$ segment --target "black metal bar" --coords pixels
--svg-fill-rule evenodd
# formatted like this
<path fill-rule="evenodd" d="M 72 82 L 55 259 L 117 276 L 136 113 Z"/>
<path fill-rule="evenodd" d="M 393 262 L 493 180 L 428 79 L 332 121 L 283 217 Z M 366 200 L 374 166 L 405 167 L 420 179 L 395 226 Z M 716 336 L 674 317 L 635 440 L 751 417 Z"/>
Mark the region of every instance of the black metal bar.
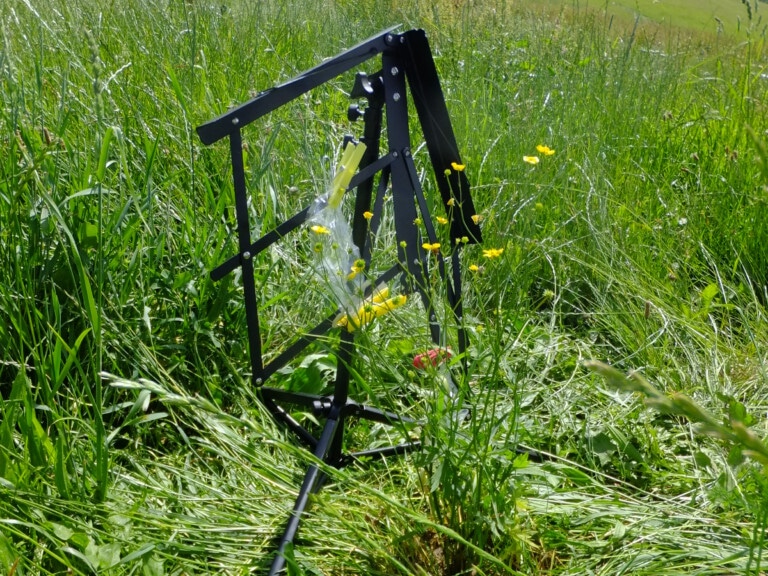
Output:
<path fill-rule="evenodd" d="M 402 424 L 419 424 L 419 421 L 409 417 L 402 416 L 392 412 L 385 411 L 362 404 L 348 402 L 347 406 L 350 414 L 358 418 L 364 419 L 375 422 L 385 424 L 401 423 Z"/>
<path fill-rule="evenodd" d="M 273 401 L 273 399 L 262 395 L 261 400 L 267 409 L 277 421 L 282 423 L 293 433 L 312 451 L 316 448 L 318 441 L 307 429 L 300 424 L 284 409 Z M 263 391 L 267 389 L 262 387 L 259 391 Z"/>
<path fill-rule="evenodd" d="M 469 243 L 479 243 L 482 239 L 479 226 L 471 217 L 476 213 L 471 197 L 469 183 L 465 172 L 453 169 L 452 163 L 461 164 L 461 159 L 436 68 L 425 32 L 421 30 L 411 30 L 401 36 L 404 40 L 403 58 L 406 65 L 406 74 L 433 167 L 437 184 L 447 211 L 451 220 L 451 241 L 467 237 Z M 453 207 L 448 204 L 451 198 L 455 199 Z"/>
<path fill-rule="evenodd" d="M 278 370 L 286 365 L 302 351 L 314 341 L 328 333 L 333 327 L 333 321 L 337 314 L 337 312 L 327 317 L 306 333 L 299 337 L 274 359 L 265 366 L 262 370 L 262 375 L 264 382 Z"/>
<path fill-rule="evenodd" d="M 333 321 L 339 313 L 337 311 L 319 323 L 313 328 L 305 334 L 299 337 L 287 348 L 261 370 L 261 376 L 264 381 L 289 362 L 314 341 L 328 333 L 333 327 Z M 366 292 L 365 296 L 368 297 L 375 287 L 382 283 L 390 281 L 393 278 L 402 270 L 398 264 L 393 266 L 376 278 L 375 282 L 371 284 Z"/>
<path fill-rule="evenodd" d="M 411 451 L 420 449 L 423 444 L 419 441 L 415 441 L 387 447 L 386 447 L 354 452 L 346 455 L 345 459 L 350 460 L 355 460 L 363 458 L 376 457 L 385 457 L 389 456 L 402 455 Z"/>
<path fill-rule="evenodd" d="M 368 106 L 363 114 L 364 122 L 364 131 L 361 142 L 367 146 L 361 162 L 361 167 L 366 167 L 372 164 L 378 157 L 379 153 L 384 101 L 384 92 L 381 71 L 374 76 L 365 78 L 359 73 L 356 79 L 355 89 L 360 85 L 359 93 L 368 100 Z M 352 240 L 362 254 L 364 249 L 368 227 L 368 223 L 363 214 L 370 209 L 373 186 L 373 175 L 361 181 L 357 188 L 355 208 L 353 217 Z M 351 96 L 355 97 L 358 93 L 353 89 Z"/>
<path fill-rule="evenodd" d="M 373 36 L 341 54 L 311 69 L 283 84 L 261 93 L 251 100 L 198 127 L 196 132 L 205 146 L 214 143 L 303 94 L 347 71 L 387 49 L 397 37 L 391 33 L 396 27 Z"/>
<path fill-rule="evenodd" d="M 260 391 L 264 397 L 269 399 L 288 403 L 307 408 L 314 408 L 318 402 L 331 402 L 333 396 L 322 396 L 311 394 L 303 393 L 268 387 L 263 387 Z"/>
<path fill-rule="evenodd" d="M 355 349 L 354 334 L 346 331 L 342 331 L 337 355 L 336 378 L 334 384 L 334 392 L 332 413 L 338 409 L 340 415 L 338 425 L 326 456 L 326 460 L 330 465 L 340 466 L 343 447 L 346 413 L 345 409 L 348 401 L 350 374 L 349 367 L 352 361 Z"/>
<path fill-rule="evenodd" d="M 308 206 L 261 237 L 248 247 L 246 251 L 250 254 L 250 258 L 253 258 L 265 249 L 305 223 L 309 216 L 312 206 Z M 395 159 L 390 154 L 378 159 L 356 174 L 351 180 L 348 189 L 352 189 L 359 183 L 371 178 L 379 171 L 390 164 Z M 230 258 L 210 272 L 210 277 L 214 282 L 219 280 L 242 264 L 244 251 Z"/>
<path fill-rule="evenodd" d="M 415 196 L 430 243 L 436 242 L 437 237 L 426 200 L 419 181 L 412 155 L 406 154 L 404 158 Z M 434 306 L 431 300 L 430 292 L 425 285 L 420 292 L 427 308 L 427 312 L 433 341 L 439 346 L 446 345 L 442 340 L 440 326 L 434 312 Z M 451 308 L 455 306 L 457 299 L 451 283 L 447 277 L 444 260 L 442 256 L 443 250 L 438 247 L 435 259 L 437 263 L 439 276 L 446 288 L 448 301 Z M 453 247 L 447 246 L 446 252 L 451 251 Z"/>
<path fill-rule="evenodd" d="M 285 553 L 287 548 L 293 541 L 298 530 L 300 518 L 307 506 L 309 497 L 318 481 L 321 472 L 318 464 L 311 464 L 306 473 L 292 512 L 280 542 L 277 553 L 274 559 L 269 572 L 270 576 L 279 574 L 285 568 Z M 332 441 L 336 435 L 337 427 L 339 423 L 339 414 L 331 414 L 327 420 L 313 455 L 320 461 L 324 461 Z"/>
<path fill-rule="evenodd" d="M 246 252 L 253 258 L 269 246 L 277 241 L 306 222 L 310 208 L 311 207 L 307 207 L 269 232 L 247 247 Z M 241 253 L 230 258 L 216 268 L 211 271 L 210 276 L 213 281 L 219 280 L 242 264 L 244 259 L 242 250 Z"/>
<path fill-rule="evenodd" d="M 367 181 L 370 181 L 375 174 L 392 164 L 396 159 L 396 155 L 388 154 L 379 158 L 366 166 L 361 168 L 355 176 L 351 180 L 347 190 L 350 190 L 355 187 L 361 185 Z M 360 215 L 362 218 L 362 213 Z"/>
<path fill-rule="evenodd" d="M 394 216 L 396 237 L 398 241 L 398 259 L 403 262 L 410 276 L 405 284 L 414 281 L 420 285 L 422 277 L 422 264 L 424 257 L 417 221 L 417 213 L 406 165 L 403 161 L 403 154 L 410 149 L 410 143 L 405 78 L 402 59 L 396 54 L 383 53 L 382 58 L 383 80 L 385 92 L 387 131 L 390 153 L 396 155 L 398 160 L 391 165 L 391 182 L 393 203 L 396 207 Z"/>
<path fill-rule="evenodd" d="M 243 256 L 243 286 L 249 347 L 249 353 L 251 361 L 252 381 L 257 387 L 263 380 L 261 375 L 262 367 L 262 355 L 253 263 L 247 251 L 250 241 L 250 230 L 243 160 L 241 132 L 235 131 L 230 138 L 230 146 L 234 188 L 239 248 Z"/>

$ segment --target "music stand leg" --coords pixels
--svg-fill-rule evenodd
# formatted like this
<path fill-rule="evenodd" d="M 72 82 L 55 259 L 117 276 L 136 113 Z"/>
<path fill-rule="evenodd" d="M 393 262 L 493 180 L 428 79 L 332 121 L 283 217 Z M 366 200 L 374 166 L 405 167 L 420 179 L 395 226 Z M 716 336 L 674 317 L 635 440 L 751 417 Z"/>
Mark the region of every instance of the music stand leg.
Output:
<path fill-rule="evenodd" d="M 279 547 L 268 574 L 274 576 L 283 573 L 285 565 L 285 552 L 287 548 L 293 541 L 298 529 L 301 516 L 307 506 L 310 494 L 314 491 L 321 474 L 320 466 L 316 463 L 312 463 L 306 473 L 292 512 L 280 541 Z M 328 417 L 313 455 L 319 460 L 325 461 L 330 448 L 337 433 L 337 429 L 343 417 L 340 409 L 336 407 Z"/>

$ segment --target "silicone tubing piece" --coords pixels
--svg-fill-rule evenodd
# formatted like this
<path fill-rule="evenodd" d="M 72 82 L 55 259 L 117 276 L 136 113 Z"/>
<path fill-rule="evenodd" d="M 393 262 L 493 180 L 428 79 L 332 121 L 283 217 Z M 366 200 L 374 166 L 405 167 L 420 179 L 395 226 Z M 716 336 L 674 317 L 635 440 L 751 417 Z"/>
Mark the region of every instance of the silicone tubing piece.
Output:
<path fill-rule="evenodd" d="M 344 152 L 335 176 L 331 184 L 328 202 L 329 208 L 338 208 L 345 192 L 361 160 L 366 149 L 366 145 L 362 143 L 355 144 L 349 142 Z"/>

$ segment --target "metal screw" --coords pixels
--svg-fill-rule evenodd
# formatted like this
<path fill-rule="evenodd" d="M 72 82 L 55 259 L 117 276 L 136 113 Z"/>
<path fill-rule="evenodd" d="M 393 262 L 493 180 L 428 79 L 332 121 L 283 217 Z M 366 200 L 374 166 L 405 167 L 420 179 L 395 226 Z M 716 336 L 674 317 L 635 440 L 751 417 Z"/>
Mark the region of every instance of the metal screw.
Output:
<path fill-rule="evenodd" d="M 392 154 L 393 157 L 396 158 L 398 157 L 398 153 L 397 151 L 393 151 Z"/>
<path fill-rule="evenodd" d="M 256 378 L 255 380 L 255 384 L 258 386 L 260 386 L 263 382 L 262 378 Z"/>
<path fill-rule="evenodd" d="M 250 260 L 251 257 L 251 253 L 249 251 L 245 251 L 243 254 L 243 259 L 246 260 Z"/>
<path fill-rule="evenodd" d="M 393 99 L 396 103 L 397 102 L 400 100 L 400 94 L 397 92 L 396 91 L 393 95 Z"/>
<path fill-rule="evenodd" d="M 231 121 L 232 124 L 234 125 L 238 125 L 239 123 L 240 122 L 238 117 L 233 117 Z"/>
<path fill-rule="evenodd" d="M 385 38 L 385 40 L 387 43 L 391 43 L 392 42 L 394 38 L 392 34 L 387 34 Z"/>
<path fill-rule="evenodd" d="M 395 66 L 394 65 L 391 69 L 391 75 L 393 76 L 397 76 L 399 72 L 399 69 Z"/>

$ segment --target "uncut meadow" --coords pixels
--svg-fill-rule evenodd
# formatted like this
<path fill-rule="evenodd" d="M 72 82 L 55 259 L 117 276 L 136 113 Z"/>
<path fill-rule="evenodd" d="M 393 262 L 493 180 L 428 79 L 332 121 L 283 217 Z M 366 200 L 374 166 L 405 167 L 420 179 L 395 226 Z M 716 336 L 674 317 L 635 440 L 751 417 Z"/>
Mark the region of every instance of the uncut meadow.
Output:
<path fill-rule="evenodd" d="M 312 455 L 269 416 L 251 383 L 240 272 L 214 283 L 208 273 L 238 252 L 229 147 L 202 144 L 194 128 L 385 29 L 423 28 L 428 35 L 484 239 L 461 250 L 468 354 L 448 362 L 460 391 L 450 399 L 441 393 L 445 373 L 417 370 L 411 361 L 430 344 L 425 315 L 417 297 L 359 330 L 350 391 L 359 401 L 410 416 L 419 424 L 405 431 L 365 422 L 350 424 L 347 439 L 350 450 L 418 438 L 423 447 L 404 456 L 325 468 L 326 486 L 313 496 L 288 559 L 288 573 L 313 575 L 692 574 L 765 574 L 768 519 L 768 77 L 763 2 L 733 0 L 732 12 L 693 29 L 666 18 L 662 24 L 573 2 L 534 4 L 514 1 L 280 0 L 11 0 L 0 8 L 0 573 L 19 576 L 43 574 L 265 574 Z M 346 137 L 362 130 L 346 118 L 355 69 L 243 129 L 243 156 L 254 240 L 303 208 L 326 190 Z M 264 354 L 276 356 L 297 336 L 335 309 L 314 259 L 312 232 L 305 226 L 258 256 L 255 267 Z M 326 393 L 337 369 L 334 331 L 272 377 L 271 385 L 299 392 Z M 416 114 L 412 114 L 411 148 L 427 204 L 440 216 L 442 208 Z M 382 259 L 395 258 L 398 242 L 386 210 L 375 246 Z M 450 313 L 441 315 L 447 335 L 456 333 Z"/>

